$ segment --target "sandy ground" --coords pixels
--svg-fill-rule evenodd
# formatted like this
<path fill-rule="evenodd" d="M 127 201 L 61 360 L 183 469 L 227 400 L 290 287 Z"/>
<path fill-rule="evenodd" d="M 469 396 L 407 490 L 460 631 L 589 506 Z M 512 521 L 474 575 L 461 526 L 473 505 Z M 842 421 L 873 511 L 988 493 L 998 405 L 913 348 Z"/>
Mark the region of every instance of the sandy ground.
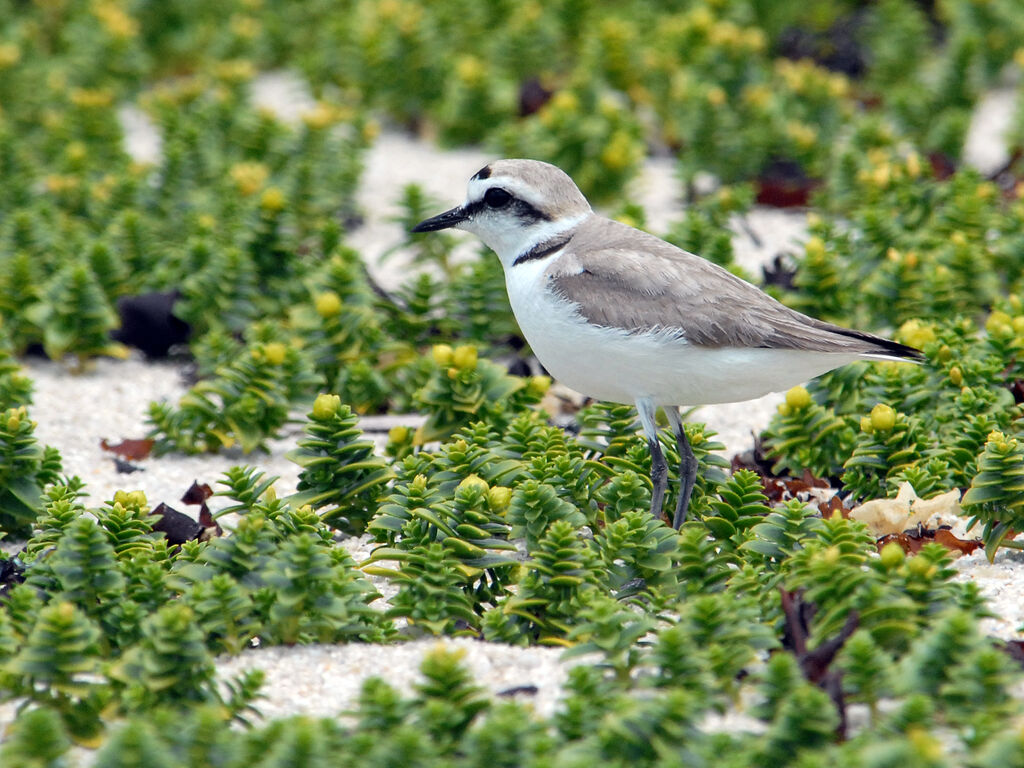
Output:
<path fill-rule="evenodd" d="M 146 407 L 151 400 L 176 400 L 185 390 L 180 371 L 171 364 L 102 360 L 85 375 L 71 376 L 58 364 L 36 360 L 25 364 L 36 386 L 31 409 L 39 439 L 60 448 L 67 473 L 82 476 L 95 506 L 120 489 L 142 489 L 153 506 L 162 501 L 183 511 L 178 499 L 194 479 L 214 485 L 221 473 L 236 464 L 251 464 L 279 477 L 278 494 L 293 491 L 298 469 L 283 457 L 296 440 L 297 428 L 271 443 L 270 454 L 191 457 L 175 455 L 138 462 L 142 470 L 128 475 L 116 472 L 111 455 L 100 448 L 101 441 L 144 436 Z M 568 667 L 580 662 L 562 662 L 558 649 L 520 649 L 475 641 L 446 639 L 393 646 L 354 645 L 256 649 L 220 662 L 223 676 L 230 677 L 242 669 L 261 668 L 268 675 L 261 708 L 267 716 L 301 713 L 331 715 L 350 708 L 364 678 L 378 674 L 404 690 L 414 682 L 423 654 L 438 643 L 461 650 L 479 683 L 495 693 L 514 687 L 536 686 L 535 694 L 524 694 L 540 714 L 552 713 Z M 467 178 L 493 157 L 476 149 L 443 151 L 401 134 L 385 131 L 368 154 L 358 199 L 367 221 L 348 241 L 362 252 L 381 283 L 393 286 L 404 270 L 398 258 L 379 264 L 379 256 L 403 236 L 391 221 L 402 185 L 417 181 L 447 206 L 461 202 Z M 959 578 L 976 582 L 989 600 L 995 618 L 985 621 L 985 631 L 1002 638 L 1024 637 L 1017 631 L 1024 622 L 1024 563 L 1021 555 L 1003 553 L 990 565 L 980 553 L 958 560 Z M 743 231 L 735 239 L 739 262 L 753 272 L 780 252 L 792 251 L 804 232 L 803 214 L 767 210 L 751 213 L 743 229 L 757 233 L 757 244 Z M 782 395 L 770 395 L 753 402 L 698 409 L 689 420 L 708 422 L 726 445 L 726 457 L 752 446 L 751 435 L 765 426 Z M 645 206 L 651 231 L 663 231 L 682 209 L 671 161 L 651 160 L 628 193 Z M 253 94 L 256 100 L 294 114 L 310 102 L 286 74 L 261 79 Z M 140 158 L 153 158 L 159 151 L 159 138 L 136 110 L 125 109 L 122 116 L 129 129 L 128 148 Z M 972 140 L 977 147 L 992 143 L 1000 120 L 976 121 Z M 394 417 L 364 421 L 364 429 L 380 438 L 393 423 L 415 423 L 415 417 Z M 371 544 L 366 540 L 348 542 L 356 556 L 366 556 Z M 978 164 L 995 163 L 992 153 L 978 151 Z M 1006 114 L 1005 95 L 998 109 L 985 102 L 990 114 Z M 13 711 L 0 707 L 0 728 Z"/>

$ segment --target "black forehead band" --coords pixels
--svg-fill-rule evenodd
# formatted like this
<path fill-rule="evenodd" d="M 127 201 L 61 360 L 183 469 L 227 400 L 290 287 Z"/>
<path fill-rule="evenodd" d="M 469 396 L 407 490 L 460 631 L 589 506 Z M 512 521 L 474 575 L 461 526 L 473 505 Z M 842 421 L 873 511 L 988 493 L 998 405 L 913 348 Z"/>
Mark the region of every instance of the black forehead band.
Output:
<path fill-rule="evenodd" d="M 476 173 L 472 178 L 474 180 L 484 180 L 488 179 L 491 175 L 491 171 L 490 166 L 485 166 Z"/>

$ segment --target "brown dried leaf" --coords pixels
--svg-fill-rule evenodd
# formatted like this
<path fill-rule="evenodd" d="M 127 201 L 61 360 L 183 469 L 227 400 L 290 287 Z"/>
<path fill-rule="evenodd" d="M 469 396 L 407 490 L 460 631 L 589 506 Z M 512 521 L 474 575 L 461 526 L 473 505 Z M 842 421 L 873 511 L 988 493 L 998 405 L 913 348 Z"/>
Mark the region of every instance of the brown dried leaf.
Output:
<path fill-rule="evenodd" d="M 934 532 L 934 541 L 942 545 L 948 549 L 957 551 L 963 554 L 969 554 L 982 547 L 983 545 L 981 541 L 977 539 L 965 540 L 961 539 L 954 535 L 950 529 L 944 528 L 940 528 Z"/>
<path fill-rule="evenodd" d="M 845 519 L 849 519 L 849 510 L 846 508 L 840 495 L 837 493 L 827 502 L 819 502 L 818 509 L 822 517 L 826 519 L 831 518 L 837 512 Z"/>
<path fill-rule="evenodd" d="M 195 480 L 180 500 L 187 505 L 205 505 L 206 500 L 210 498 L 213 494 L 211 487 L 207 483 L 200 484 Z"/>
<path fill-rule="evenodd" d="M 877 539 L 876 544 L 880 552 L 886 544 L 892 541 L 899 543 L 906 554 L 916 554 L 925 544 L 933 542 L 940 544 L 949 550 L 964 554 L 969 554 L 982 546 L 981 540 L 963 540 L 958 538 L 948 528 L 928 529 L 920 527 L 895 534 L 888 534 Z"/>
<path fill-rule="evenodd" d="M 126 439 L 117 444 L 111 444 L 105 439 L 101 439 L 100 444 L 102 449 L 116 454 L 128 460 L 141 460 L 147 458 L 150 454 L 155 441 L 150 439 Z"/>

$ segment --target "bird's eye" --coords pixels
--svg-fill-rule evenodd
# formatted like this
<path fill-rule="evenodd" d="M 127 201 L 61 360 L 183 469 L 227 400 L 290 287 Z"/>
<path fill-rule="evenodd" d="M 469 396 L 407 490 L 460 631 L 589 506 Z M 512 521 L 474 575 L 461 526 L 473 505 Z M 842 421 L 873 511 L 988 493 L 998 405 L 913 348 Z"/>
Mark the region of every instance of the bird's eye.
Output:
<path fill-rule="evenodd" d="M 483 200 L 491 208 L 501 208 L 505 206 L 511 201 L 512 197 L 506 190 L 496 187 L 492 187 L 485 192 Z"/>

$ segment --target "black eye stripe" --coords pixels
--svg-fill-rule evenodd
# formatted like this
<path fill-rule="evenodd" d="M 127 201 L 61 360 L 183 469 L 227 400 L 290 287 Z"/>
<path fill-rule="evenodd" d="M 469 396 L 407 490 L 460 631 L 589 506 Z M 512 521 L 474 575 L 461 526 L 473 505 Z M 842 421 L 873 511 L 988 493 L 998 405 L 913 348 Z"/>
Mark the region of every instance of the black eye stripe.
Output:
<path fill-rule="evenodd" d="M 513 215 L 524 224 L 531 224 L 541 221 L 551 221 L 550 216 L 530 203 L 519 198 L 512 196 L 508 204 L 498 210 L 487 205 L 483 198 L 468 204 L 463 208 L 467 216 L 471 218 L 483 213 L 499 210 Z"/>

